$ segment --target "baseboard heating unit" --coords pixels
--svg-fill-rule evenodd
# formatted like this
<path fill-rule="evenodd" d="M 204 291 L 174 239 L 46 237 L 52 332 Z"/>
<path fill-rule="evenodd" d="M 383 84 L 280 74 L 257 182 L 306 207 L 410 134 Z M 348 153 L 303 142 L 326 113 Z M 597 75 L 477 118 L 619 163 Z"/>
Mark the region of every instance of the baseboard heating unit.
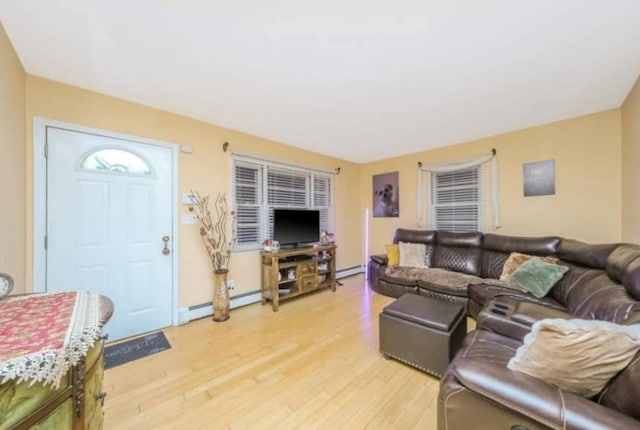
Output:
<path fill-rule="evenodd" d="M 178 324 L 182 325 L 194 320 L 206 317 L 213 315 L 213 311 L 212 302 L 208 302 L 180 309 L 179 316 L 179 320 Z M 230 308 L 233 309 L 262 301 L 260 290 L 256 290 L 230 297 Z M 340 270 L 336 272 L 336 279 L 340 279 L 359 274 L 364 272 L 364 266 L 356 266 L 349 268 Z"/>

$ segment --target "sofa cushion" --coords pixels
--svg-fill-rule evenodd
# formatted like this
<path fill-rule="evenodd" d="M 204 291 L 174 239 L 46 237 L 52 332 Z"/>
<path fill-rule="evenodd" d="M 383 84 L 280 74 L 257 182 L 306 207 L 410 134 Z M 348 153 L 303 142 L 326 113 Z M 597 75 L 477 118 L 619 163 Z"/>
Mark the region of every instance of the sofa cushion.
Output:
<path fill-rule="evenodd" d="M 510 253 L 516 252 L 538 256 L 546 256 L 555 255 L 560 242 L 560 238 L 555 236 L 545 237 L 527 237 L 509 236 L 493 234 L 485 234 L 482 243 L 483 252 L 482 255 L 482 265 L 481 276 L 485 278 L 500 278 L 503 268 L 505 262 Z"/>
<path fill-rule="evenodd" d="M 640 302 L 631 297 L 625 288 L 612 280 L 605 272 L 598 270 L 591 270 L 583 275 L 582 280 L 577 282 L 576 286 L 570 289 L 566 297 L 566 305 L 570 312 L 578 318 L 603 320 L 620 324 L 630 324 L 640 322 Z M 566 276 L 571 276 L 576 269 L 572 269 Z M 596 277 L 591 277 L 591 273 L 597 273 Z M 558 285 L 551 291 L 556 292 Z"/>
<path fill-rule="evenodd" d="M 440 268 L 478 276 L 480 275 L 482 248 L 481 250 L 482 233 L 464 233 L 438 232 L 438 243 L 435 249 L 431 267 Z"/>
<path fill-rule="evenodd" d="M 515 284 L 526 289 L 533 295 L 538 298 L 546 296 L 551 289 L 564 275 L 570 269 L 567 267 L 548 263 L 538 258 L 531 258 L 523 263 L 520 267 L 507 278 L 507 282 L 511 284 Z"/>
<path fill-rule="evenodd" d="M 563 239 L 560 243 L 557 255 L 564 261 L 586 267 L 604 270 L 606 266 L 607 259 L 612 252 L 619 244 L 589 244 L 570 239 Z"/>
<path fill-rule="evenodd" d="M 387 255 L 387 260 L 389 265 L 398 265 L 399 263 L 399 245 L 397 244 L 387 244 L 386 243 L 385 248 Z"/>
<path fill-rule="evenodd" d="M 568 304 L 575 293 L 580 293 L 583 284 L 597 277 L 602 275 L 606 276 L 603 270 L 588 268 L 561 261 L 557 264 L 568 266 L 570 269 L 565 275 L 554 287 L 551 291 L 549 295 L 554 298 L 559 302 L 568 307 Z"/>
<path fill-rule="evenodd" d="M 396 230 L 394 237 L 393 243 L 405 242 L 416 243 L 431 244 L 435 244 L 437 235 L 435 231 L 424 230 L 420 230 L 404 229 L 400 228 Z"/>
<path fill-rule="evenodd" d="M 417 286 L 417 281 L 420 276 L 420 268 L 407 267 L 401 266 L 382 266 L 378 271 L 378 279 L 404 286 Z"/>
<path fill-rule="evenodd" d="M 601 321 L 554 319 L 544 319 L 535 323 L 512 359 L 508 362 L 508 368 L 528 374 L 564 389 L 586 397 L 591 397 L 599 393 L 615 375 L 629 364 L 640 348 L 640 325 L 627 326 Z"/>
<path fill-rule="evenodd" d="M 628 292 L 636 299 L 640 300 L 640 258 L 633 261 L 624 269 L 622 279 L 622 283 L 625 287 Z"/>
<path fill-rule="evenodd" d="M 491 234 L 484 234 L 483 245 L 483 249 L 505 253 L 517 252 L 541 256 L 552 255 L 556 254 L 560 242 L 560 238 L 555 236 L 543 237 L 526 237 L 510 236 Z"/>
<path fill-rule="evenodd" d="M 420 273 L 420 277 L 417 282 L 419 288 L 455 296 L 468 297 L 468 288 L 470 284 L 487 283 L 493 283 L 504 286 L 504 282 L 497 280 L 488 280 L 472 275 L 436 268 L 423 269 Z"/>
<path fill-rule="evenodd" d="M 399 264 L 400 266 L 421 268 L 425 266 L 426 247 L 424 244 L 400 242 L 399 245 Z"/>
<path fill-rule="evenodd" d="M 558 261 L 558 259 L 554 257 L 536 257 L 532 255 L 519 253 L 520 252 L 512 252 L 507 259 L 504 264 L 502 272 L 499 279 L 501 280 L 505 280 L 518 269 L 521 265 L 527 261 L 532 258 L 539 258 L 548 263 L 552 264 L 556 264 Z"/>
<path fill-rule="evenodd" d="M 638 353 L 629 365 L 612 380 L 598 398 L 598 402 L 603 405 L 612 408 L 640 420 L 640 404 L 637 399 L 640 399 L 640 353 Z"/>
<path fill-rule="evenodd" d="M 626 268 L 632 262 L 640 258 L 640 247 L 636 245 L 622 244 L 615 248 L 607 258 L 606 269 L 607 274 L 616 282 L 621 282 Z"/>

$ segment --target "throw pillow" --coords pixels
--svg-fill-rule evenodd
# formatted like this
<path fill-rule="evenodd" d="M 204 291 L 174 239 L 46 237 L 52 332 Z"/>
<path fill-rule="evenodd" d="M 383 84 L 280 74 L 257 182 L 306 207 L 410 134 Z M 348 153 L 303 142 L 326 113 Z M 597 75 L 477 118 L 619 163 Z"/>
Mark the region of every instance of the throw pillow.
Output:
<path fill-rule="evenodd" d="M 541 298 L 548 294 L 551 289 L 564 275 L 569 269 L 568 267 L 554 264 L 547 263 L 538 258 L 531 258 L 525 262 L 513 273 L 507 279 L 507 283 L 516 285 L 525 289 L 537 298 Z"/>
<path fill-rule="evenodd" d="M 411 243 L 403 242 L 399 242 L 399 265 L 409 267 L 425 267 L 426 244 Z"/>
<path fill-rule="evenodd" d="M 555 264 L 558 262 L 558 258 L 552 257 L 537 257 L 532 255 L 524 254 L 516 252 L 512 252 L 504 263 L 502 272 L 499 279 L 504 281 L 514 272 L 525 262 L 532 258 L 539 258 L 546 262 L 551 264 Z"/>
<path fill-rule="evenodd" d="M 640 324 L 625 326 L 603 321 L 588 320 L 542 319 L 533 324 L 531 332 L 525 336 L 523 345 L 518 348 L 515 355 L 508 363 L 509 369 L 525 373 L 567 390 L 585 397 L 591 397 L 602 391 L 612 378 L 629 364 L 640 347 Z"/>
<path fill-rule="evenodd" d="M 388 263 L 386 263 L 390 266 L 394 266 L 399 264 L 399 246 L 396 244 L 386 244 L 385 247 L 387 255 Z"/>

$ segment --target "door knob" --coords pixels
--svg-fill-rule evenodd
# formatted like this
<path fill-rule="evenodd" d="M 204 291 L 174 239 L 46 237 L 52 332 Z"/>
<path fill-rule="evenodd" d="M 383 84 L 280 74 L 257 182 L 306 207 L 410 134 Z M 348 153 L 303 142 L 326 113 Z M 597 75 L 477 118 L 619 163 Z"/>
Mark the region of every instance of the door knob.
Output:
<path fill-rule="evenodd" d="M 162 254 L 165 255 L 169 255 L 170 253 L 170 251 L 168 247 L 168 241 L 170 240 L 169 236 L 164 236 L 163 235 L 162 240 L 164 243 L 164 247 L 162 250 Z"/>

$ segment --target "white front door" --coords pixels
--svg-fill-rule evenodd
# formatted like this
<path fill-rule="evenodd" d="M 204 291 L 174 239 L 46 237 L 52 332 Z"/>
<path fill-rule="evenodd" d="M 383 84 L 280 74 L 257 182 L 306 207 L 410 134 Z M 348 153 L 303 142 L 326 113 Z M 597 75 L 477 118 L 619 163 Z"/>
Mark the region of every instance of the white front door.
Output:
<path fill-rule="evenodd" d="M 93 291 L 107 296 L 114 302 L 115 312 L 106 329 L 111 341 L 172 325 L 172 286 L 173 272 L 171 251 L 172 247 L 172 148 L 48 126 L 46 131 L 47 153 L 47 227 L 46 290 L 50 292 L 73 290 Z"/>

